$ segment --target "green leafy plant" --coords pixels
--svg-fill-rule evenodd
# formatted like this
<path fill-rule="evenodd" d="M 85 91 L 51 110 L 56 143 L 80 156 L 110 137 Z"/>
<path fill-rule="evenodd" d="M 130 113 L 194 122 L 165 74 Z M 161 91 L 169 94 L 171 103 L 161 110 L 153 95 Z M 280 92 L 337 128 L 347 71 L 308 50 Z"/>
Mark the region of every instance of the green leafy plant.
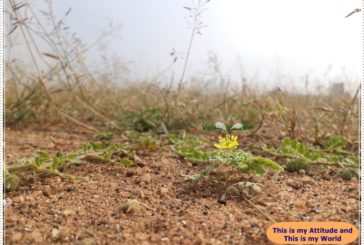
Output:
<path fill-rule="evenodd" d="M 310 144 L 305 144 L 300 142 L 295 139 L 284 139 L 279 147 L 275 149 L 271 147 L 263 146 L 263 149 L 267 152 L 273 155 L 283 157 L 290 159 L 296 159 L 301 160 L 308 164 L 318 164 L 335 165 L 343 168 L 345 167 L 349 168 L 358 169 L 359 167 L 359 159 L 355 156 L 341 149 L 347 144 L 341 137 L 332 137 L 327 139 L 326 144 L 327 149 L 323 149 L 314 146 Z"/>
<path fill-rule="evenodd" d="M 353 177 L 357 177 L 358 179 L 358 175 L 357 172 L 352 169 L 348 168 L 343 169 L 340 173 L 340 176 L 343 180 L 348 181 L 352 179 Z"/>
<path fill-rule="evenodd" d="M 62 172 L 65 167 L 70 164 L 79 164 L 88 161 L 100 163 L 105 163 L 118 164 L 127 167 L 133 166 L 134 162 L 140 160 L 133 150 L 124 146 L 119 144 L 114 144 L 107 142 L 89 142 L 77 151 L 73 153 L 65 154 L 58 152 L 55 156 L 51 157 L 47 152 L 37 152 L 34 156 L 27 159 L 20 160 L 17 164 L 9 166 L 5 169 L 5 189 L 8 191 L 15 191 L 19 183 L 19 176 L 28 171 L 31 171 L 49 175 L 55 175 L 63 178 L 80 179 L 84 179 L 76 176 L 66 174 Z"/>
<path fill-rule="evenodd" d="M 15 191 L 17 189 L 20 180 L 18 176 L 9 172 L 7 167 L 5 164 L 4 168 L 5 182 L 5 190 L 6 192 Z"/>
<path fill-rule="evenodd" d="M 135 161 L 139 159 L 135 153 L 135 151 L 132 151 L 131 147 L 127 148 L 119 144 L 115 144 L 103 142 L 90 142 L 86 145 L 80 150 L 85 152 L 81 157 L 81 159 L 96 162 L 119 164 L 129 167 L 133 165 Z"/>
<path fill-rule="evenodd" d="M 285 167 L 285 171 L 293 173 L 294 172 L 300 172 L 298 171 L 303 170 L 307 173 L 309 170 L 310 166 L 304 161 L 300 159 L 290 159 Z"/>
<path fill-rule="evenodd" d="M 146 108 L 137 111 L 133 113 L 126 118 L 126 120 L 131 126 L 134 130 L 141 132 L 149 131 L 150 130 L 157 129 L 161 123 L 162 122 L 162 118 L 163 112 L 158 108 Z"/>
<path fill-rule="evenodd" d="M 99 132 L 96 136 L 95 138 L 98 140 L 107 141 L 112 140 L 114 137 L 115 136 L 113 132 Z"/>
<path fill-rule="evenodd" d="M 174 144 L 173 147 L 174 151 L 179 155 L 187 160 L 188 160 L 195 164 L 207 162 L 211 153 L 210 151 L 203 150 L 204 147 L 207 146 L 208 142 L 207 140 L 201 137 L 193 137 L 189 136 L 188 138 L 185 134 L 180 135 L 182 136 L 170 135 L 169 138 L 170 142 Z"/>
<path fill-rule="evenodd" d="M 345 149 L 347 146 L 349 142 L 342 136 L 337 135 L 334 135 L 330 136 L 326 136 L 324 140 L 324 144 L 326 149 L 335 154 L 346 154 L 344 155 L 350 154 L 349 152 L 345 151 Z"/>
<path fill-rule="evenodd" d="M 285 157 L 289 158 L 300 159 L 309 162 L 314 162 L 319 160 L 323 160 L 324 154 L 320 149 L 311 145 L 305 144 L 299 142 L 295 139 L 285 139 L 281 141 L 281 146 L 276 149 L 263 146 L 263 149 L 273 155 Z"/>
<path fill-rule="evenodd" d="M 254 156 L 250 153 L 239 150 L 235 151 L 229 151 L 213 150 L 215 151 L 205 152 L 207 158 L 206 162 L 209 162 L 210 164 L 206 169 L 196 174 L 188 177 L 193 180 L 197 180 L 209 174 L 217 164 L 226 165 L 230 165 L 235 166 L 238 171 L 248 173 L 252 172 L 256 174 L 260 175 L 264 174 L 266 168 L 273 169 L 279 171 L 283 171 L 283 168 L 277 163 L 267 158 Z"/>
<path fill-rule="evenodd" d="M 197 180 L 205 176 L 209 175 L 216 165 L 231 165 L 236 167 L 238 171 L 243 172 L 253 172 L 257 174 L 262 174 L 265 172 L 265 168 L 269 168 L 274 169 L 279 171 L 283 171 L 283 168 L 277 163 L 267 158 L 254 156 L 250 153 L 239 150 L 223 150 L 221 149 L 205 150 L 202 148 L 206 145 L 202 145 L 208 141 L 203 140 L 200 138 L 189 138 L 184 141 L 173 141 L 177 144 L 173 147 L 176 153 L 188 160 L 194 163 L 209 163 L 207 168 L 194 175 L 187 177 L 193 180 Z M 223 138 L 226 139 L 236 139 L 235 138 L 228 138 Z M 220 136 L 220 143 L 223 141 Z M 225 141 L 222 143 L 226 143 Z"/>
<path fill-rule="evenodd" d="M 156 139 L 149 135 L 145 137 L 142 137 L 139 141 L 139 148 L 144 149 L 154 150 L 158 149 L 158 143 Z"/>

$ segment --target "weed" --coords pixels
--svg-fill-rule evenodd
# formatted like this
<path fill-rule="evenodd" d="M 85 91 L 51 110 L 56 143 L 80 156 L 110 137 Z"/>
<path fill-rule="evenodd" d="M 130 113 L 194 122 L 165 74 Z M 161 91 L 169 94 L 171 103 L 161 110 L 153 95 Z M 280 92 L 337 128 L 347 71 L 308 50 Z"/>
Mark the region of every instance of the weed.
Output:
<path fill-rule="evenodd" d="M 353 178 L 355 177 L 358 178 L 358 173 L 352 169 L 348 168 L 343 169 L 340 173 L 340 176 L 343 180 L 348 181 L 349 181 Z"/>
<path fill-rule="evenodd" d="M 112 140 L 115 136 L 113 132 L 101 132 L 97 134 L 95 138 L 97 140 L 104 141 L 108 141 Z"/>
<path fill-rule="evenodd" d="M 155 129 L 157 129 L 162 121 L 162 113 L 160 109 L 156 108 L 147 108 L 133 113 L 125 119 L 130 124 L 133 129 L 139 132 L 143 132 Z"/>
<path fill-rule="evenodd" d="M 180 156 L 184 157 L 186 160 L 190 161 L 195 164 L 208 162 L 210 153 L 211 152 L 202 150 L 208 143 L 209 142 L 205 139 L 201 137 L 188 137 L 184 134 L 181 134 L 183 135 L 179 137 L 175 135 L 169 135 L 168 139 L 169 139 L 172 144 L 174 144 L 172 148 L 173 148 L 176 153 Z"/>
<path fill-rule="evenodd" d="M 308 173 L 310 168 L 309 164 L 308 164 L 304 161 L 300 159 L 290 159 L 285 167 L 285 171 L 293 173 L 294 172 L 300 172 L 300 170 L 304 170 L 307 174 Z"/>
<path fill-rule="evenodd" d="M 158 143 L 154 138 L 149 135 L 145 137 L 142 137 L 139 142 L 139 147 L 137 148 L 143 149 L 156 150 L 160 147 L 158 147 Z"/>
<path fill-rule="evenodd" d="M 14 174 L 11 174 L 8 170 L 6 166 L 4 168 L 5 180 L 4 185 L 5 183 L 5 191 L 8 192 L 15 191 L 17 189 L 20 180 L 18 176 Z"/>
<path fill-rule="evenodd" d="M 187 160 L 191 162 L 196 164 L 199 163 L 203 163 L 209 161 L 210 157 L 210 156 L 212 153 L 207 151 L 199 150 L 190 147 L 176 146 L 174 148 L 176 153 L 182 156 Z"/>
<path fill-rule="evenodd" d="M 196 141 L 196 138 L 188 141 L 183 143 L 184 144 L 179 143 L 174 146 L 175 151 L 186 159 L 194 163 L 209 163 L 208 167 L 195 175 L 189 176 L 189 179 L 198 180 L 203 177 L 209 175 L 213 169 L 217 165 L 230 165 L 234 166 L 241 172 L 253 172 L 257 174 L 262 174 L 265 172 L 264 168 L 269 168 L 274 169 L 279 171 L 283 171 L 283 168 L 277 163 L 269 159 L 262 157 L 258 157 L 254 156 L 250 153 L 239 150 L 234 151 L 232 150 L 223 150 L 219 149 L 209 150 L 205 150 L 201 149 L 201 141 Z M 229 142 L 228 146 L 237 146 L 234 144 L 230 144 Z M 225 145 L 226 141 L 220 143 Z M 237 140 L 233 140 L 234 142 Z M 220 146 L 219 144 L 216 146 Z M 223 147 L 224 149 L 227 147 Z"/>
<path fill-rule="evenodd" d="M 82 149 L 86 151 L 81 157 L 82 160 L 86 160 L 91 161 L 105 163 L 120 164 L 126 166 L 126 167 L 131 166 L 135 163 L 133 162 L 140 160 L 139 158 L 132 149 L 132 147 L 125 147 L 119 144 L 115 144 L 102 142 L 90 142 Z"/>
<path fill-rule="evenodd" d="M 333 136 L 328 136 L 324 137 L 324 145 L 326 149 L 335 154 L 350 154 L 349 152 L 345 151 L 345 149 L 347 146 L 349 142 L 342 136 L 336 135 L 331 135 Z"/>
<path fill-rule="evenodd" d="M 182 88 L 184 84 L 184 78 L 190 55 L 193 41 L 196 34 L 200 34 L 201 36 L 201 29 L 208 27 L 201 22 L 202 13 L 207 10 L 206 9 L 206 4 L 211 0 L 192 0 L 193 6 L 189 7 L 184 7 L 189 13 L 188 17 L 192 20 L 187 22 L 191 30 L 191 34 L 187 51 L 187 53 L 184 64 L 183 69 L 180 80 L 178 86 L 178 88 L 179 92 Z"/>
<path fill-rule="evenodd" d="M 341 149 L 346 145 L 346 141 L 341 137 L 334 136 L 327 138 L 326 143 L 327 149 L 322 149 L 318 147 L 308 144 L 301 143 L 295 139 L 284 139 L 281 144 L 277 149 L 271 148 L 266 147 L 268 146 L 263 146 L 263 149 L 267 152 L 273 155 L 283 157 L 290 159 L 297 159 L 302 161 L 308 164 L 316 164 L 335 165 L 343 168 L 346 167 L 355 169 L 359 169 L 359 159 L 355 156 Z"/>
<path fill-rule="evenodd" d="M 125 132 L 126 135 L 128 139 L 132 141 L 133 142 L 138 142 L 140 139 L 142 137 L 140 132 L 133 130 L 129 130 Z"/>
<path fill-rule="evenodd" d="M 121 165 L 127 167 L 131 166 L 137 161 L 141 161 L 132 149 L 133 146 L 129 147 L 124 147 L 123 145 L 106 142 L 94 142 L 90 141 L 79 150 L 73 153 L 68 154 L 64 154 L 60 152 L 56 153 L 56 155 L 52 157 L 46 152 L 38 152 L 31 158 L 20 160 L 18 164 L 9 166 L 5 171 L 6 185 L 6 191 L 12 191 L 16 189 L 19 183 L 19 176 L 23 174 L 27 171 L 33 171 L 49 175 L 55 175 L 64 178 L 78 179 L 83 180 L 83 178 L 62 173 L 66 166 L 72 164 L 80 164 L 88 161 L 98 163 L 108 163 Z"/>

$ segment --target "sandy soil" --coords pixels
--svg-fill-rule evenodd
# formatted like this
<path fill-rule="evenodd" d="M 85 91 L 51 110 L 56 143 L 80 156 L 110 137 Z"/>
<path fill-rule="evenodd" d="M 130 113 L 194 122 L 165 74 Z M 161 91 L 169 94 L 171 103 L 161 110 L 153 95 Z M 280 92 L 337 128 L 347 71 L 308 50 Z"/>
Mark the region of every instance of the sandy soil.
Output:
<path fill-rule="evenodd" d="M 208 180 L 197 182 L 186 181 L 184 176 L 196 172 L 206 166 L 194 166 L 175 155 L 167 144 L 160 151 L 146 151 L 138 153 L 141 161 L 130 168 L 102 163 L 90 163 L 68 166 L 64 172 L 78 176 L 88 177 L 89 181 L 77 181 L 55 177 L 28 176 L 19 189 L 6 195 L 9 201 L 5 208 L 5 219 L 6 244 L 207 244 L 270 244 L 265 235 L 265 231 L 273 222 L 252 206 L 237 196 L 232 195 L 224 205 L 217 202 L 226 187 L 218 176 L 224 176 L 223 169 L 219 168 L 214 171 Z M 316 171 L 311 171 L 309 175 L 305 174 L 279 173 L 269 171 L 262 177 L 234 174 L 230 182 L 245 181 L 256 181 L 264 186 L 263 190 L 252 202 L 276 221 L 345 221 L 359 226 L 359 180 L 344 181 L 337 177 L 337 168 L 318 167 Z M 59 151 L 74 151 L 93 136 L 85 132 L 59 127 L 44 130 L 30 129 L 20 130 L 6 129 L 6 160 L 10 164 L 21 158 L 29 156 L 38 150 L 46 150 L 52 153 Z M 244 141 L 256 145 L 255 139 L 244 139 Z"/>

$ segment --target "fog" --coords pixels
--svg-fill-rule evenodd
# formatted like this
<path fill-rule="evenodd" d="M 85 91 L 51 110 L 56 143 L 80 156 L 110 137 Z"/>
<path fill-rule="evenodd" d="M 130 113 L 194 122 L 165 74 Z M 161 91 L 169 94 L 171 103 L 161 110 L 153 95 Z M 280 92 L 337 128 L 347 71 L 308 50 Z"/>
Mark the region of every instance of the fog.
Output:
<path fill-rule="evenodd" d="M 279 86 L 300 89 L 304 79 L 309 81 L 311 91 L 318 86 L 327 86 L 331 83 L 342 82 L 352 85 L 360 82 L 361 68 L 361 13 L 356 13 L 348 18 L 344 17 L 362 3 L 358 0 L 309 0 L 303 1 L 281 0 L 274 1 L 268 0 L 249 1 L 245 0 L 228 0 L 224 1 L 212 0 L 206 5 L 207 10 L 202 13 L 202 22 L 208 26 L 201 30 L 201 35 L 196 35 L 193 41 L 190 58 L 187 68 L 186 78 L 193 76 L 208 76 L 211 72 L 211 64 L 207 61 L 212 57 L 217 57 L 221 75 L 239 84 L 243 77 L 258 88 Z M 187 26 L 188 10 L 183 7 L 192 5 L 192 1 L 172 0 L 114 0 L 94 1 L 76 0 L 53 1 L 54 14 L 60 18 L 71 8 L 66 20 L 70 30 L 86 43 L 97 40 L 110 23 L 122 25 L 119 31 L 100 44 L 89 52 L 87 61 L 91 67 L 100 66 L 100 54 L 117 57 L 128 69 L 127 78 L 138 80 L 150 79 L 161 71 L 166 70 L 163 78 L 178 80 L 181 74 L 191 31 Z M 178 59 L 174 65 L 170 66 L 173 58 L 169 55 L 174 48 Z M 39 1 L 32 1 L 41 10 L 45 5 Z"/>

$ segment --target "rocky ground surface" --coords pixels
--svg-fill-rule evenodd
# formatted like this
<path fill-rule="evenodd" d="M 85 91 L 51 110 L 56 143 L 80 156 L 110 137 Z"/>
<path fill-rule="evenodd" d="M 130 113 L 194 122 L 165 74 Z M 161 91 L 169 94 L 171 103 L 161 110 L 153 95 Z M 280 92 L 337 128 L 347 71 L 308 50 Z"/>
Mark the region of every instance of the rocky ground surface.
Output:
<path fill-rule="evenodd" d="M 17 191 L 6 194 L 5 220 L 6 244 L 78 244 L 83 245 L 102 244 L 270 244 L 264 232 L 272 223 L 272 219 L 276 221 L 342 221 L 351 223 L 359 227 L 359 206 L 360 192 L 358 179 L 344 181 L 337 177 L 337 168 L 321 167 L 309 173 L 277 173 L 270 170 L 262 177 L 233 174 L 231 182 L 248 181 L 260 183 L 263 187 L 263 191 L 252 200 L 253 206 L 235 194 L 230 195 L 225 205 L 217 202 L 226 188 L 219 176 L 224 176 L 224 169 L 220 168 L 213 172 L 209 179 L 196 182 L 186 181 L 185 176 L 204 168 L 204 166 L 195 166 L 177 156 L 167 145 L 159 151 L 146 151 L 139 154 L 141 161 L 132 167 L 126 167 L 92 162 L 69 166 L 63 171 L 72 175 L 86 177 L 89 181 L 80 181 L 35 175 L 27 176 Z M 69 152 L 74 151 L 93 137 L 85 132 L 60 128 L 50 128 L 45 130 L 23 129 L 6 129 L 6 161 L 11 164 L 41 149 L 55 154 L 59 150 Z"/>

